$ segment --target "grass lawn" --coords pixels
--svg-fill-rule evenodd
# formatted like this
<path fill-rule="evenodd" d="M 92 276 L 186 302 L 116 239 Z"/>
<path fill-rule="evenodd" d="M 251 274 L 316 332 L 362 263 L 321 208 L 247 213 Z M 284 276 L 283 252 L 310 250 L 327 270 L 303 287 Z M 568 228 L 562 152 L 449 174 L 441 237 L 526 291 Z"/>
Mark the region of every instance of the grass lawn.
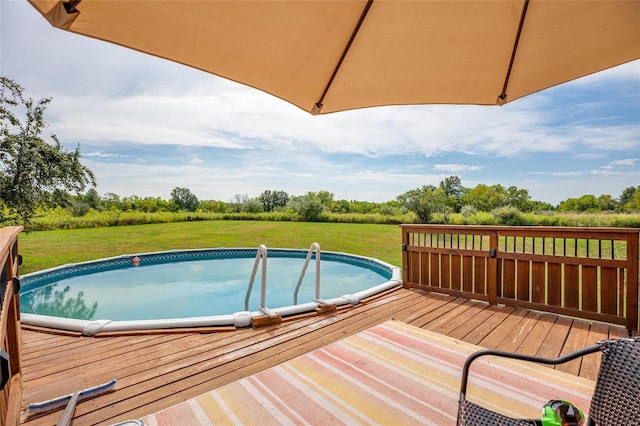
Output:
<path fill-rule="evenodd" d="M 114 256 L 176 249 L 254 247 L 264 244 L 269 248 L 294 248 L 307 249 L 314 242 L 319 243 L 323 251 L 343 252 L 376 258 L 401 267 L 401 229 L 396 225 L 329 223 L 275 222 L 257 221 L 201 221 L 129 226 L 32 232 L 19 235 L 20 252 L 24 259 L 20 272 L 24 274 L 65 264 Z"/>

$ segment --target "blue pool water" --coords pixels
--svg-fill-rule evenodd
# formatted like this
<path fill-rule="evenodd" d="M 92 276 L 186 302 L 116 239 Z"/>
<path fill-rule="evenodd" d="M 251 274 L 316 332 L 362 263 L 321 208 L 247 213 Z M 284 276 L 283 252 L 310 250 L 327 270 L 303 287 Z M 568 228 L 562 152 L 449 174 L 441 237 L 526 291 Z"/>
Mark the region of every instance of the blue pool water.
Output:
<path fill-rule="evenodd" d="M 244 310 L 245 296 L 256 256 L 256 249 L 213 249 L 145 254 L 139 256 L 140 266 L 133 266 L 133 255 L 67 266 L 22 277 L 21 308 L 22 313 L 87 320 L 108 319 L 114 321 L 149 320 L 172 318 L 182 318 L 232 314 Z M 355 293 L 388 281 L 392 275 L 390 266 L 370 259 L 342 254 L 322 252 L 321 257 L 321 277 L 320 298 L 327 299 Z M 268 250 L 267 264 L 266 307 L 271 308 L 293 305 L 293 292 L 305 260 L 307 250 Z M 298 294 L 298 304 L 312 302 L 315 294 L 315 260 L 311 260 Z M 249 311 L 257 311 L 260 303 L 261 271 L 260 266 L 251 293 Z"/>

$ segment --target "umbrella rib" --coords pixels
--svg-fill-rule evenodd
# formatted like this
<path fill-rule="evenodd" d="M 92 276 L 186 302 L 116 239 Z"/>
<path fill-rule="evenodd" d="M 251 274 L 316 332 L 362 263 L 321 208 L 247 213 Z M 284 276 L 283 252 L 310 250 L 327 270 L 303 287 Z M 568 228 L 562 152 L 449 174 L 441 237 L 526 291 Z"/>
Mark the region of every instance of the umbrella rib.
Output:
<path fill-rule="evenodd" d="M 498 105 L 502 105 L 507 102 L 507 93 L 506 93 L 509 82 L 510 76 L 514 63 L 524 23 L 529 3 L 529 0 L 525 0 L 519 24 L 512 51 L 511 57 L 502 91 L 497 100 Z"/>
<path fill-rule="evenodd" d="M 70 14 L 77 11 L 76 10 L 77 5 L 83 0 L 68 0 L 70 1 L 63 2 L 66 12 Z"/>
<path fill-rule="evenodd" d="M 311 113 L 315 115 L 319 113 L 322 108 L 324 99 L 336 76 L 358 32 L 362 25 L 371 6 L 372 6 L 373 0 L 368 0 L 355 27 L 348 42 L 345 47 L 339 60 L 319 100 L 315 103 Z"/>

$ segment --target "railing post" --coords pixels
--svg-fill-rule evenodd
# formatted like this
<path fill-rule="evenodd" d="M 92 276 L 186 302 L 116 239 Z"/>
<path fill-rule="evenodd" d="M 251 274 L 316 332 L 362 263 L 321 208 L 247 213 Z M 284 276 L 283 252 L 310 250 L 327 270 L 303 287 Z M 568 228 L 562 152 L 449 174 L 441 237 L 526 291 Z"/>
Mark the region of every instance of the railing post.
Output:
<path fill-rule="evenodd" d="M 490 232 L 489 251 L 489 257 L 487 263 L 487 295 L 489 304 L 493 305 L 497 304 L 497 291 L 499 283 L 499 279 L 500 275 L 498 270 L 499 264 L 497 255 L 498 251 L 498 231 L 494 229 Z"/>
<path fill-rule="evenodd" d="M 630 331 L 640 329 L 640 320 L 638 307 L 639 303 L 639 276 L 638 272 L 639 258 L 639 233 L 627 234 L 627 305 L 626 328 Z"/>
<path fill-rule="evenodd" d="M 407 287 L 406 283 L 410 282 L 409 281 L 409 269 L 408 256 L 408 252 L 407 248 L 409 244 L 409 239 L 408 237 L 410 228 L 402 228 L 402 277 L 403 287 Z"/>
<path fill-rule="evenodd" d="M 19 270 L 18 235 L 22 230 L 21 226 L 0 228 L 0 269 L 2 269 L 2 283 L 0 287 L 3 291 L 0 307 L 0 349 L 6 354 L 8 363 L 7 368 L 9 375 L 2 378 L 8 379 L 0 391 L 0 425 L 18 425 L 20 421 L 20 406 L 22 398 L 21 338 L 19 296 Z"/>

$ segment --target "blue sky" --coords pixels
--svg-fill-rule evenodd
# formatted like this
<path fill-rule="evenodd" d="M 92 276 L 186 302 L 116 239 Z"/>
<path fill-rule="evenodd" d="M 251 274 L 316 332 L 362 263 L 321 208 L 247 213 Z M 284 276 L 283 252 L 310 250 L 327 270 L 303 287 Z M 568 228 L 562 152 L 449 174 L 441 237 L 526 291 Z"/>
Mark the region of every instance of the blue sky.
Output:
<path fill-rule="evenodd" d="M 54 29 L 24 0 L 0 0 L 0 75 L 16 80 L 31 98 L 53 97 L 46 116 L 49 127 L 70 150 L 80 145 L 84 163 L 97 174 L 97 192 L 168 198 L 173 187 L 187 187 L 201 199 L 231 201 L 237 193 L 254 197 L 267 189 L 285 191 L 294 196 L 321 190 L 332 191 L 337 199 L 388 201 L 407 191 L 457 174 L 465 187 L 498 184 L 528 189 L 533 199 L 556 204 L 564 199 L 589 194 L 619 196 L 625 187 L 640 185 L 640 60 L 522 98 L 502 107 L 436 105 L 381 107 L 315 117 L 277 98 L 193 69 L 103 42 Z"/>

